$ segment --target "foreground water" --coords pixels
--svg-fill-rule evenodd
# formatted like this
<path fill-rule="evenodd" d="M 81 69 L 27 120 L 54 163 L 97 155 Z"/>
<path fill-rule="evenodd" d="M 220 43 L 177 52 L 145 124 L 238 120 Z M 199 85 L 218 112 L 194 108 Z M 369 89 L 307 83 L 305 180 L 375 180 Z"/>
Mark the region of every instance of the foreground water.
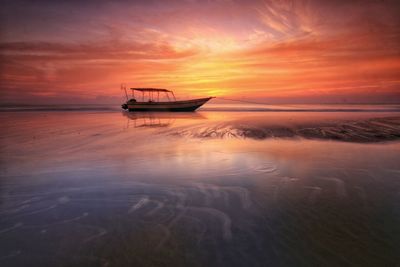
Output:
<path fill-rule="evenodd" d="M 395 112 L 239 112 L 203 111 L 195 113 L 163 114 L 146 113 L 138 114 L 92 111 L 56 112 L 1 112 L 2 129 L 0 137 L 0 215 L 0 266 L 349 266 L 395 266 L 400 260 L 400 166 L 399 115 Z"/>

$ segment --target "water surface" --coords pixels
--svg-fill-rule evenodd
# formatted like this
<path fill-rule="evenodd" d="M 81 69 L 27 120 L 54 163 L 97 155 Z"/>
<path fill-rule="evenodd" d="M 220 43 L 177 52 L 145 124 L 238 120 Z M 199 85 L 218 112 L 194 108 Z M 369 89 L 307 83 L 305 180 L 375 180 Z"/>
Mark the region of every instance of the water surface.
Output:
<path fill-rule="evenodd" d="M 0 137 L 0 262 L 1 266 L 274 266 L 394 266 L 399 262 L 400 232 L 400 168 L 398 162 L 400 153 L 398 113 L 392 110 L 376 111 L 368 109 L 361 112 L 340 111 L 275 112 L 204 110 L 194 113 L 124 113 L 112 110 L 39 111 L 31 112 L 0 112 L 3 127 Z M 305 129 L 314 129 L 312 134 L 305 134 Z"/>

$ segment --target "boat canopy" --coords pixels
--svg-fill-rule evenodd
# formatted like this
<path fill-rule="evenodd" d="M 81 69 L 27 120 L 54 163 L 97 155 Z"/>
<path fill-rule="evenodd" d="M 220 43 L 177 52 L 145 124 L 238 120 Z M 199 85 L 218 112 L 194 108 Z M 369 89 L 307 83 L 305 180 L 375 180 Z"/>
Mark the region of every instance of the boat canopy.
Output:
<path fill-rule="evenodd" d="M 150 88 L 131 88 L 129 89 L 143 92 L 173 92 L 171 91 L 166 89 Z"/>
<path fill-rule="evenodd" d="M 168 89 L 150 88 L 130 88 L 132 91 L 132 96 L 134 100 L 135 98 L 135 91 L 138 91 L 142 93 L 142 100 L 144 103 L 145 97 L 145 92 L 147 96 L 148 94 L 148 100 L 151 102 L 158 102 L 160 98 L 160 93 L 165 93 L 165 96 L 169 99 L 167 100 L 171 101 L 170 95 L 175 102 L 176 100 L 175 96 L 173 92 L 174 91 L 166 90 Z"/>

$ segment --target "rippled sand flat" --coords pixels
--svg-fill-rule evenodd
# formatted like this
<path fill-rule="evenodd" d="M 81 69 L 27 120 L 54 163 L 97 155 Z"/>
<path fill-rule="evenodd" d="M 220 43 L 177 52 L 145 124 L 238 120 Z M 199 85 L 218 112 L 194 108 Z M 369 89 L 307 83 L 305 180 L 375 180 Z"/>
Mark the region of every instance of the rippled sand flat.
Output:
<path fill-rule="evenodd" d="M 4 126 L 0 136 L 0 266 L 395 266 L 399 262 L 400 232 L 400 170 L 398 159 L 400 155 L 399 118 L 395 113 L 258 113 L 208 112 L 169 114 L 78 111 L 66 112 L 0 113 Z"/>
<path fill-rule="evenodd" d="M 289 114 L 284 114 L 285 117 L 281 116 L 281 121 L 277 121 L 275 117 L 271 123 L 268 117 L 271 114 L 267 113 L 262 118 L 259 113 L 258 117 L 243 118 L 240 120 L 226 118 L 226 121 L 222 120 L 204 124 L 199 124 L 186 127 L 175 128 L 168 132 L 173 135 L 183 136 L 197 138 L 248 138 L 261 140 L 271 138 L 299 138 L 312 139 L 333 140 L 351 142 L 369 143 L 390 141 L 400 139 L 400 117 L 395 115 L 384 117 L 376 117 L 346 118 L 330 120 L 313 121 L 304 117 L 292 123 L 289 123 L 294 120 Z"/>

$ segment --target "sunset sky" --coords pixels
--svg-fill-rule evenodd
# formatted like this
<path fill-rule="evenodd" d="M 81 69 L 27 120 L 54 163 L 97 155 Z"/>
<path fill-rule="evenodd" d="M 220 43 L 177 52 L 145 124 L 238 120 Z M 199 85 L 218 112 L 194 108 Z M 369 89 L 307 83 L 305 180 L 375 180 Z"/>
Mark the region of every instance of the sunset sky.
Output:
<path fill-rule="evenodd" d="M 37 103 L 120 103 L 123 95 L 119 87 L 122 82 L 131 87 L 156 87 L 173 89 L 180 98 L 212 96 L 242 99 L 260 100 L 271 103 L 400 103 L 400 1 L 349 1 L 343 0 L 317 1 L 206 0 L 166 1 L 143 0 L 139 1 L 61 1 L 45 0 L 27 1 L 2 1 L 0 12 L 0 97 L 2 103 L 32 102 Z"/>

